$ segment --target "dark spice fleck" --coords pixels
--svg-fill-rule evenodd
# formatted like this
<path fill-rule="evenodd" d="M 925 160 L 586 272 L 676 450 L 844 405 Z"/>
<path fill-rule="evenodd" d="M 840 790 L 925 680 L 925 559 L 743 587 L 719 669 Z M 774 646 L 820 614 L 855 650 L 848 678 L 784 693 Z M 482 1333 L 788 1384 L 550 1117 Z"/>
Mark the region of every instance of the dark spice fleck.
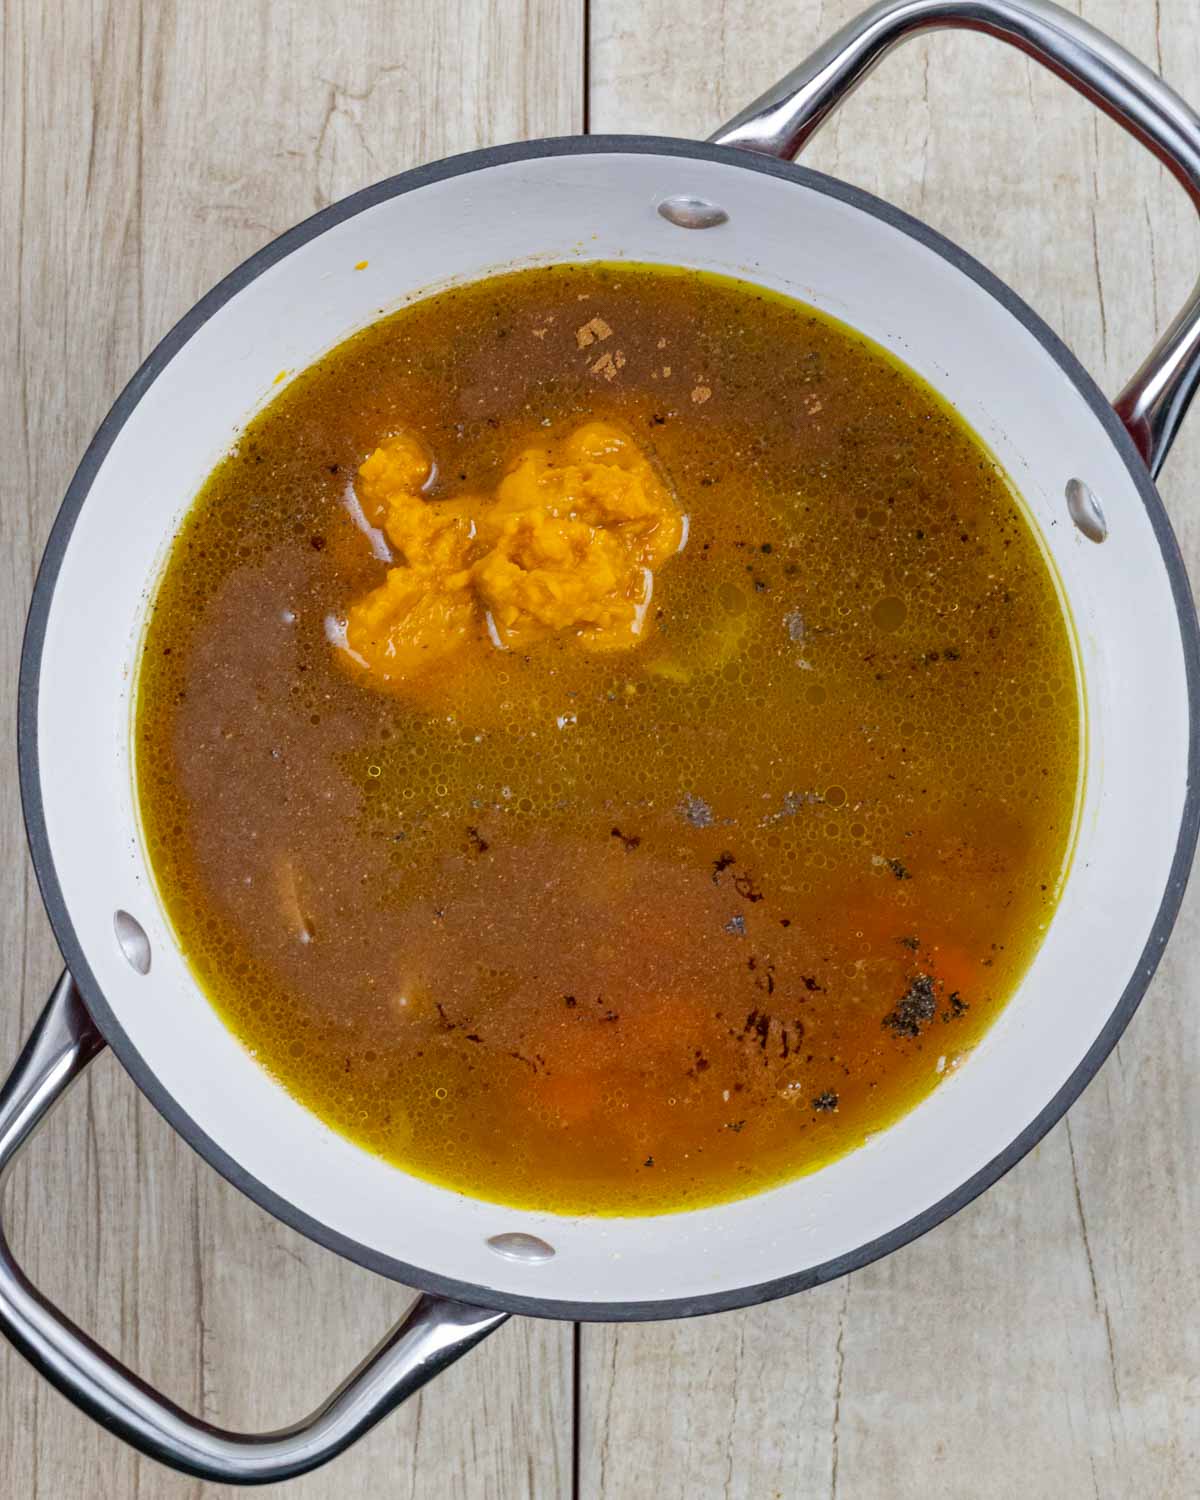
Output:
<path fill-rule="evenodd" d="M 891 858 L 886 860 L 886 864 L 896 878 L 899 880 L 911 879 L 911 875 L 907 868 L 899 858 Z"/>
<path fill-rule="evenodd" d="M 723 1128 L 736 1133 L 740 1133 L 747 1121 L 742 1120 L 727 1122 Z"/>
<path fill-rule="evenodd" d="M 644 1163 L 644 1167 L 654 1167 L 654 1159 L 652 1156 L 648 1156 Z"/>
<path fill-rule="evenodd" d="M 627 851 L 631 851 L 639 847 L 641 842 L 640 836 L 623 834 L 619 828 L 613 827 L 611 831 L 611 836 L 619 840 L 623 845 Z"/>
<path fill-rule="evenodd" d="M 487 851 L 490 846 L 487 840 L 482 837 L 477 827 L 473 826 L 468 826 L 466 831 L 472 846 L 477 853 L 481 854 Z"/>
<path fill-rule="evenodd" d="M 823 992 L 824 987 L 819 984 L 814 976 L 808 975 L 802 975 L 801 980 L 804 985 L 806 990 L 810 992 Z"/>
<path fill-rule="evenodd" d="M 735 856 L 730 851 L 723 851 L 713 862 L 713 884 L 719 884 L 719 875 L 736 862 Z"/>
<path fill-rule="evenodd" d="M 948 1021 L 961 1018 L 969 1009 L 968 1003 L 963 1000 L 960 993 L 956 991 L 950 995 L 948 1007 L 942 1014 L 943 1020 Z"/>
<path fill-rule="evenodd" d="M 564 998 L 564 1002 L 567 1008 L 575 1008 L 577 1004 L 576 996 L 572 995 L 566 995 Z"/>
<path fill-rule="evenodd" d="M 815 1110 L 824 1112 L 837 1110 L 839 1101 L 837 1093 L 831 1090 L 825 1090 L 811 1101 Z"/>
<path fill-rule="evenodd" d="M 723 930 L 727 933 L 737 936 L 745 936 L 746 930 L 744 915 L 738 914 L 732 917 L 725 925 Z"/>
<path fill-rule="evenodd" d="M 752 903 L 763 900 L 763 893 L 755 884 L 752 876 L 745 872 L 734 876 L 734 885 L 739 894 Z"/>
<path fill-rule="evenodd" d="M 774 964 L 768 961 L 762 967 L 762 972 L 758 973 L 754 982 L 757 987 L 766 990 L 768 994 L 773 994 L 775 987 L 775 981 L 773 976 Z M 757 958 L 752 955 L 748 961 L 748 967 L 752 972 L 759 970 L 759 964 Z"/>
<path fill-rule="evenodd" d="M 766 1049 L 770 1025 L 770 1016 L 755 1009 L 748 1014 L 743 1030 L 743 1034 L 751 1034 L 756 1037 L 762 1050 Z"/>
<path fill-rule="evenodd" d="M 920 946 L 920 940 L 915 936 L 908 935 L 902 936 L 897 940 L 899 944 L 911 951 L 916 952 Z"/>
<path fill-rule="evenodd" d="M 934 1018 L 937 1009 L 934 980 L 929 975 L 917 974 L 910 982 L 908 989 L 892 1011 L 885 1016 L 882 1024 L 901 1037 L 914 1038 L 920 1035 L 922 1027 Z"/>
<path fill-rule="evenodd" d="M 310 544 L 313 549 L 319 551 L 323 550 L 326 545 L 326 541 L 324 537 L 318 534 L 314 534 L 310 539 Z"/>

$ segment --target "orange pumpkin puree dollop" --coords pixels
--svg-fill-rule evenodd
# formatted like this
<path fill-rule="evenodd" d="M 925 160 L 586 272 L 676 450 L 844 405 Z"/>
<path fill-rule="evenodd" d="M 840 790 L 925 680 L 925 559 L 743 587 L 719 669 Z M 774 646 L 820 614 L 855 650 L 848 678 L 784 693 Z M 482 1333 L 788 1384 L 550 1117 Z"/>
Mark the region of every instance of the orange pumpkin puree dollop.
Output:
<path fill-rule="evenodd" d="M 404 433 L 387 439 L 360 465 L 356 489 L 366 520 L 383 531 L 400 559 L 383 583 L 350 605 L 337 644 L 380 685 L 400 688 L 439 667 L 472 640 L 500 649 L 519 648 L 558 633 L 569 633 L 588 651 L 626 650 L 645 639 L 652 625 L 649 610 L 656 572 L 685 539 L 684 520 L 668 488 L 634 438 L 610 423 L 594 420 L 519 452 L 491 495 L 429 501 L 420 492 L 432 473 L 432 459 L 415 435 Z"/>

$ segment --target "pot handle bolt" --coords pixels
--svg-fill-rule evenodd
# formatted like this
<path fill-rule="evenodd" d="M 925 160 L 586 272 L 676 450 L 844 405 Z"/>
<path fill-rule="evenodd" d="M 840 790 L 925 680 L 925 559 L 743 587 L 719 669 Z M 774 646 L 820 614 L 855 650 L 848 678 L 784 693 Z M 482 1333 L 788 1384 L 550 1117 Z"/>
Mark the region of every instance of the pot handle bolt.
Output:
<path fill-rule="evenodd" d="M 1173 89 L 1119 45 L 1076 16 L 1047 0 L 881 0 L 841 29 L 804 62 L 709 138 L 713 142 L 783 158 L 795 157 L 832 112 L 894 45 L 921 31 L 968 28 L 1012 44 L 1062 78 L 1136 137 L 1174 174 L 1200 211 L 1200 117 Z M 1113 405 L 1151 474 L 1158 474 L 1200 380 L 1200 282 Z"/>
<path fill-rule="evenodd" d="M 387 1337 L 314 1413 L 291 1427 L 266 1434 L 243 1434 L 224 1430 L 184 1412 L 130 1372 L 74 1325 L 32 1286 L 14 1259 L 0 1224 L 0 1329 L 21 1352 L 76 1405 L 139 1450 L 182 1472 L 219 1482 L 248 1485 L 283 1480 L 314 1469 L 339 1454 L 429 1381 L 507 1320 L 508 1314 L 440 1297 L 422 1295 Z M 63 974 L 0 1093 L 0 1194 L 12 1161 L 47 1113 L 105 1045 L 69 973 Z"/>

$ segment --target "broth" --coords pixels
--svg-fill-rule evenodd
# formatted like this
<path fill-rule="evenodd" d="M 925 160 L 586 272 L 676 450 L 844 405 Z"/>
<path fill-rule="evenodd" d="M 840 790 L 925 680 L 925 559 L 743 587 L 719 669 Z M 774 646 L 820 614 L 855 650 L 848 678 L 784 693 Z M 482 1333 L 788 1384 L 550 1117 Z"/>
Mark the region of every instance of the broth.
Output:
<path fill-rule="evenodd" d="M 480 1198 L 569 1213 L 659 1213 L 736 1198 L 821 1166 L 895 1120 L 953 1071 L 1011 995 L 1049 922 L 1068 860 L 1080 770 L 1081 710 L 1069 628 L 1048 563 L 1003 472 L 962 421 L 914 374 L 853 331 L 781 296 L 713 275 L 630 265 L 580 264 L 526 270 L 435 293 L 364 330 L 290 382 L 241 435 L 186 515 L 157 591 L 140 661 L 135 767 L 145 840 L 165 908 L 199 982 L 230 1028 L 285 1087 L 338 1131 L 410 1172 Z M 653 500 L 652 515 L 587 520 L 588 545 L 602 548 L 611 597 L 570 593 L 566 614 L 515 615 L 478 558 L 501 535 L 514 464 L 545 465 L 587 441 L 616 452 Z M 432 512 L 461 520 L 436 572 L 411 537 Z M 369 477 L 412 460 L 388 510 Z M 505 557 L 505 580 L 525 588 L 529 563 Z M 406 637 L 378 612 L 404 608 Z"/>

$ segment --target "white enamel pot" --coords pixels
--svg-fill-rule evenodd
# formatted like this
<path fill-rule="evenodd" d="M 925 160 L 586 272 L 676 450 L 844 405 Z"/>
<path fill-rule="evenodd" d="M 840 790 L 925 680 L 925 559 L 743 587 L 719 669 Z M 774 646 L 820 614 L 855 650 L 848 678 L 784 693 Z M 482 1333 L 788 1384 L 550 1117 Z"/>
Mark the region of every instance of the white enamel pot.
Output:
<path fill-rule="evenodd" d="M 841 97 L 892 44 L 917 28 L 953 24 L 987 31 L 1035 55 L 1134 131 L 1200 200 L 1200 119 L 1154 75 L 1082 22 L 1042 0 L 890 0 L 868 12 L 707 144 L 628 137 L 555 140 L 483 151 L 407 173 L 331 206 L 261 251 L 208 294 L 159 345 L 119 399 L 84 457 L 53 528 L 31 606 L 20 688 L 20 777 L 34 864 L 68 969 L 0 1096 L 0 1170 L 95 1053 L 107 1043 L 162 1113 L 212 1165 L 271 1212 L 324 1245 L 425 1292 L 407 1319 L 315 1415 L 280 1434 L 224 1433 L 170 1405 L 99 1349 L 29 1286 L 0 1236 L 0 1320 L 7 1335 L 69 1397 L 140 1449 L 190 1473 L 239 1483 L 280 1479 L 323 1463 L 512 1313 L 595 1320 L 675 1317 L 736 1307 L 821 1284 L 906 1243 L 968 1202 L 1023 1155 L 1072 1102 L 1114 1044 L 1142 995 L 1171 929 L 1196 843 L 1197 628 L 1187 578 L 1153 481 L 1200 373 L 1200 304 L 1194 296 L 1113 409 L 1052 331 L 996 278 L 929 229 L 866 194 L 787 162 Z M 158 903 L 138 832 L 130 762 L 131 691 L 147 600 L 186 507 L 239 428 L 270 396 L 275 372 L 301 370 L 385 309 L 440 283 L 582 256 L 702 267 L 751 279 L 828 311 L 890 349 L 941 392 L 983 438 L 1017 484 L 1056 567 L 1075 623 L 1087 720 L 1086 783 L 1073 866 L 1041 948 L 1017 994 L 961 1070 L 895 1126 L 831 1167 L 742 1202 L 671 1216 L 596 1220 L 517 1211 L 468 1198 L 408 1176 L 337 1136 L 278 1087 L 225 1028 L 192 979 Z"/>

